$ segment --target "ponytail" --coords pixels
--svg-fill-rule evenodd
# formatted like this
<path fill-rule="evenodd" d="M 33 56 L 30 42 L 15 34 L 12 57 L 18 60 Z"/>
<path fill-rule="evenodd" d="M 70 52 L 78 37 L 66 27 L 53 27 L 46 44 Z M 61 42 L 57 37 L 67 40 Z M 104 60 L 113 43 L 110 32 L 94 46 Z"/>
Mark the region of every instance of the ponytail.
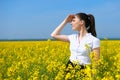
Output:
<path fill-rule="evenodd" d="M 89 27 L 87 31 L 93 35 L 93 36 L 97 37 L 95 26 L 95 20 L 93 15 L 89 14 L 88 15 L 88 19 L 90 22 Z"/>
<path fill-rule="evenodd" d="M 84 13 L 78 13 L 76 14 L 80 19 L 84 20 L 86 29 L 87 29 L 88 33 L 90 33 L 94 36 L 97 37 L 95 26 L 95 20 L 93 15 L 89 14 L 88 15 Z"/>

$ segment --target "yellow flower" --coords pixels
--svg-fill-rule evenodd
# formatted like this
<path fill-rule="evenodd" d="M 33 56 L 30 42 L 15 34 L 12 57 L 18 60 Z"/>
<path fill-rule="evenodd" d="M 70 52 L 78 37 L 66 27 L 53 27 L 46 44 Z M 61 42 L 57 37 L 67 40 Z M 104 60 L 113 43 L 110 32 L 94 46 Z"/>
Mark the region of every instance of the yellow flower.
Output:
<path fill-rule="evenodd" d="M 67 79 L 76 80 L 109 80 L 120 80 L 120 57 L 120 40 L 101 40 L 100 53 L 100 60 L 97 60 L 97 54 L 94 52 L 92 52 L 91 51 L 89 44 L 87 44 L 84 46 L 87 51 L 91 52 L 89 55 L 91 59 L 91 64 L 86 66 L 86 68 L 80 70 L 79 61 L 77 60 L 73 61 L 75 67 L 72 67 L 72 65 L 69 65 L 67 69 L 66 66 L 66 64 L 69 59 L 70 53 L 69 47 L 69 43 L 67 43 L 59 41 L 51 41 L 49 38 L 48 41 L 22 41 L 2 42 L 1 40 L 0 45 L 0 80 L 27 80 L 25 79 L 32 80 L 65 80 L 63 79 L 69 80 Z"/>
<path fill-rule="evenodd" d="M 65 75 L 65 80 L 67 80 L 71 79 L 71 74 L 69 73 L 67 73 L 66 77 Z"/>
<path fill-rule="evenodd" d="M 73 60 L 72 63 L 76 65 L 77 63 L 78 65 L 80 61 L 78 60 Z"/>
<path fill-rule="evenodd" d="M 16 80 L 22 80 L 22 79 L 19 75 Z"/>
<path fill-rule="evenodd" d="M 85 44 L 85 48 L 88 50 L 90 50 L 90 46 L 87 44 Z"/>
<path fill-rule="evenodd" d="M 118 79 L 120 79 L 120 75 L 118 74 L 114 76 Z"/>

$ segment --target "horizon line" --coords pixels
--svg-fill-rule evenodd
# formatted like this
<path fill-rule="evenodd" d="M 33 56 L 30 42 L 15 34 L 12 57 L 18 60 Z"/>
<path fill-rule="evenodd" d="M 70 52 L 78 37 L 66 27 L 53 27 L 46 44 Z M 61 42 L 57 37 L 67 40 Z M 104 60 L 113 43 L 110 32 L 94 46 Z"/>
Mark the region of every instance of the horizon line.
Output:
<path fill-rule="evenodd" d="M 48 38 L 48 39 L 45 38 L 41 39 L 0 39 L 0 41 L 42 41 L 53 40 L 57 40 L 55 39 Z M 120 40 L 120 38 L 98 38 L 101 40 Z"/>

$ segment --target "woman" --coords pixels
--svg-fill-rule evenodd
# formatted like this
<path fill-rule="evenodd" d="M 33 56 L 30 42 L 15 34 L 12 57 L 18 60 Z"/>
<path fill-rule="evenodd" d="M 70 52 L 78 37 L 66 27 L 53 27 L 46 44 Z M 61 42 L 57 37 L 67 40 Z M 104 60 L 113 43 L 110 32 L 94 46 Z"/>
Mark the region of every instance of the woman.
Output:
<path fill-rule="evenodd" d="M 74 61 L 78 61 L 78 62 L 81 66 L 82 70 L 84 67 L 84 65 L 92 63 L 90 62 L 90 58 L 89 55 L 92 50 L 93 52 L 97 53 L 97 56 L 99 59 L 100 55 L 100 40 L 97 38 L 95 37 L 97 36 L 95 28 L 95 20 L 93 15 L 89 14 L 88 15 L 84 13 L 76 13 L 78 14 L 73 15 L 75 14 L 71 14 L 65 18 L 65 20 L 52 32 L 51 36 L 56 39 L 63 41 L 70 42 L 70 48 L 71 54 L 70 59 L 67 64 L 68 67 L 68 64 L 72 64 L 72 66 L 74 66 L 73 63 Z M 78 31 L 78 34 L 66 35 L 61 35 L 60 33 L 67 23 L 70 23 L 72 27 L 73 30 Z M 89 52 L 88 49 L 86 49 L 86 45 L 89 46 Z"/>

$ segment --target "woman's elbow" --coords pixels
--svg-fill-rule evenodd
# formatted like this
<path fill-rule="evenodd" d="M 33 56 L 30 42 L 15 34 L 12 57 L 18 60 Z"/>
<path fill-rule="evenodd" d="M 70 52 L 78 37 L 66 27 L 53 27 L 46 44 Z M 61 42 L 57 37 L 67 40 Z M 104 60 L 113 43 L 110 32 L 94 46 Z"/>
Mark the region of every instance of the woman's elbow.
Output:
<path fill-rule="evenodd" d="M 52 33 L 51 36 L 53 38 L 55 38 L 56 35 Z"/>

